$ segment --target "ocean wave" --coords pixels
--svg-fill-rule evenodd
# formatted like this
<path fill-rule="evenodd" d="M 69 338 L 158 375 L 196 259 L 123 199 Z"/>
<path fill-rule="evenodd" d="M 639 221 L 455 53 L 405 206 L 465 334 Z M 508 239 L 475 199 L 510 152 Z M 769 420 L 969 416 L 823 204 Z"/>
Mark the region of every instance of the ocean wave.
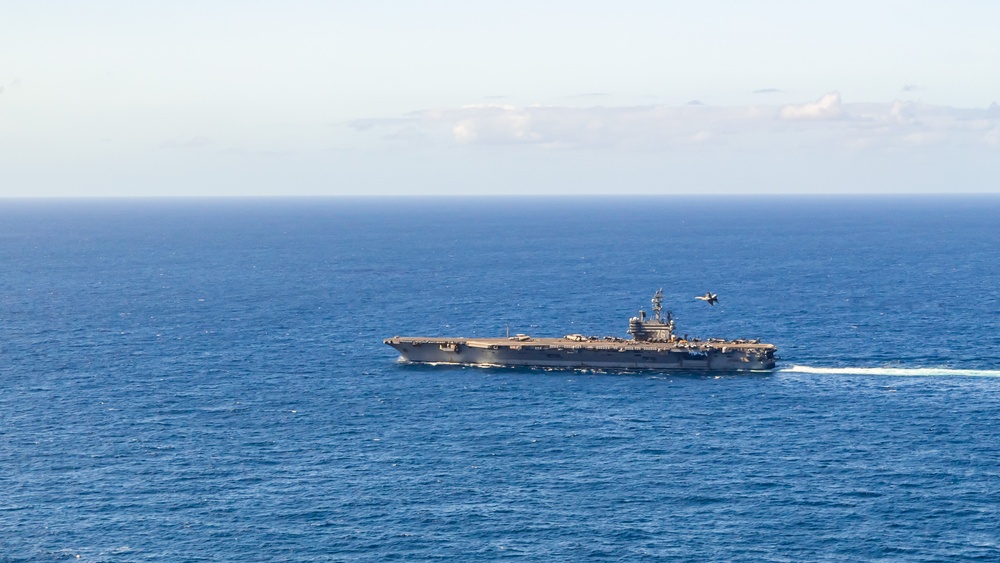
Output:
<path fill-rule="evenodd" d="M 957 369 L 938 367 L 905 368 L 897 367 L 818 367 L 799 365 L 779 368 L 776 372 L 795 373 L 802 373 L 822 375 L 861 375 L 884 376 L 931 377 L 1000 377 L 1000 370 L 962 369 Z"/>

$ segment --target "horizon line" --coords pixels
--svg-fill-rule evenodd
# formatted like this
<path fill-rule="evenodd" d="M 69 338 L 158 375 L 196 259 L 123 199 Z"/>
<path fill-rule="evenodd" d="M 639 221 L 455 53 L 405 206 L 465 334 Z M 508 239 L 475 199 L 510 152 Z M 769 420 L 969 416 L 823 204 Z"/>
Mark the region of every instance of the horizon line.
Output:
<path fill-rule="evenodd" d="M 727 192 L 707 192 L 703 193 L 663 193 L 657 194 L 643 193 L 607 194 L 588 193 L 584 194 L 504 193 L 469 194 L 431 193 L 427 194 L 293 194 L 289 195 L 267 194 L 163 195 L 44 195 L 38 196 L 0 195 L 0 201 L 30 200 L 37 201 L 76 200 L 220 200 L 333 199 L 438 199 L 442 198 L 459 199 L 557 199 L 692 198 L 704 199 L 719 198 L 817 198 L 866 197 L 908 198 L 931 197 L 967 198 L 974 197 L 1000 197 L 1000 192 L 961 192 L 957 193 L 939 192 L 820 192 L 816 193 L 798 192 L 785 193 L 781 192 L 753 193 Z"/>

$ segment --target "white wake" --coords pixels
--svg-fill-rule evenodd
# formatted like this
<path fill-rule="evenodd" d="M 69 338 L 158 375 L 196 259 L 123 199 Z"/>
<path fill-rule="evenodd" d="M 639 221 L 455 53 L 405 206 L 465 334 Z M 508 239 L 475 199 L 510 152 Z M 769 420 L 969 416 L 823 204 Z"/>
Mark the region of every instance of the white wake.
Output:
<path fill-rule="evenodd" d="M 834 368 L 795 365 L 787 367 L 779 368 L 776 372 L 784 372 L 826 375 L 861 375 L 884 376 L 933 377 L 1000 377 L 1000 370 L 956 369 L 934 367 L 920 368 L 872 367 L 842 367 Z"/>

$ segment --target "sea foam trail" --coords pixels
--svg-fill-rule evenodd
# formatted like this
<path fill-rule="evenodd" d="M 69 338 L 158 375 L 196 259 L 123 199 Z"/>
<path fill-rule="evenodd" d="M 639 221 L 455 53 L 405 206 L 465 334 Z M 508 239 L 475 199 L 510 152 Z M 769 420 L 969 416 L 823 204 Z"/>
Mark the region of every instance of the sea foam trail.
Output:
<path fill-rule="evenodd" d="M 778 372 L 805 373 L 827 375 L 860 375 L 930 377 L 935 376 L 973 377 L 1000 377 L 1000 370 L 951 369 L 934 367 L 924 368 L 854 367 L 832 368 L 794 365 L 789 367 L 779 368 Z"/>

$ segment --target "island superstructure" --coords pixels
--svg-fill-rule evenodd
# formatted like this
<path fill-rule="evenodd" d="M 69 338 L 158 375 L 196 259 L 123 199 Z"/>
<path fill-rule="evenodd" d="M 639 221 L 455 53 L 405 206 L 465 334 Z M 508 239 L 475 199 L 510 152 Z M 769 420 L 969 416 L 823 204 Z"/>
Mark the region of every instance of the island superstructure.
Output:
<path fill-rule="evenodd" d="M 637 369 L 700 371 L 736 371 L 769 370 L 775 367 L 776 346 L 755 340 L 710 338 L 706 340 L 681 338 L 675 334 L 675 323 L 669 310 L 664 317 L 662 310 L 663 290 L 658 290 L 652 299 L 653 317 L 648 319 L 643 310 L 629 320 L 628 339 L 610 336 L 599 337 L 570 334 L 560 338 L 536 338 L 523 334 L 497 338 L 478 338 L 392 337 L 383 342 L 398 350 L 403 362 L 487 366 L 521 366 L 558 368 Z"/>

